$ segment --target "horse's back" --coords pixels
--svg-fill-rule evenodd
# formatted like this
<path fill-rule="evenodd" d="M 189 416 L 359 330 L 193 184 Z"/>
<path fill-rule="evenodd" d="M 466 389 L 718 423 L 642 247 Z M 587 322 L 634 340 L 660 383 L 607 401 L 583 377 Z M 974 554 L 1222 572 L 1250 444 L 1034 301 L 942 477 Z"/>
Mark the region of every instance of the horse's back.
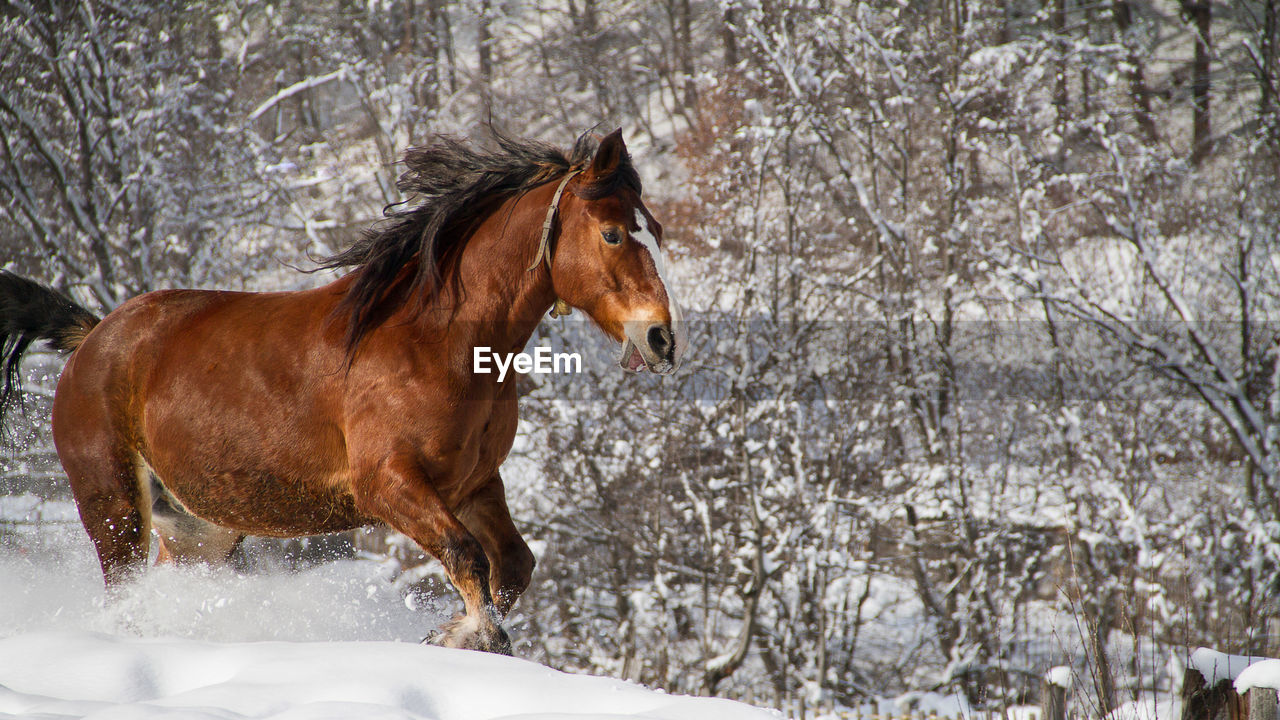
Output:
<path fill-rule="evenodd" d="M 102 319 L 70 357 L 59 381 L 58 393 L 63 405 L 94 399 L 111 401 L 116 410 L 137 418 L 145 403 L 169 392 L 196 397 L 215 391 L 225 395 L 228 387 L 211 388 L 199 380 L 225 382 L 246 366 L 275 360 L 261 356 L 288 353 L 296 344 L 272 329 L 288 325 L 294 335 L 307 332 L 305 319 L 315 315 L 283 293 L 264 294 L 222 291 L 160 290 L 132 298 Z"/>

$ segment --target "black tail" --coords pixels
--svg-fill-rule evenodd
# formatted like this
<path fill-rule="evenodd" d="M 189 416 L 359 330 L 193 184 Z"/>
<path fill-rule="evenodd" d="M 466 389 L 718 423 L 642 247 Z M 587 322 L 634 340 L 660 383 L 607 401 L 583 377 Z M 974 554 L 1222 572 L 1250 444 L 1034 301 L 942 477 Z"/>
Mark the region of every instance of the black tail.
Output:
<path fill-rule="evenodd" d="M 19 366 L 22 355 L 35 340 L 47 340 L 52 348 L 67 352 L 73 351 L 100 321 L 98 317 L 58 292 L 9 272 L 0 270 L 0 363 L 4 378 L 3 387 L 0 391 L 0 423 L 13 403 L 21 404 L 21 382 Z"/>

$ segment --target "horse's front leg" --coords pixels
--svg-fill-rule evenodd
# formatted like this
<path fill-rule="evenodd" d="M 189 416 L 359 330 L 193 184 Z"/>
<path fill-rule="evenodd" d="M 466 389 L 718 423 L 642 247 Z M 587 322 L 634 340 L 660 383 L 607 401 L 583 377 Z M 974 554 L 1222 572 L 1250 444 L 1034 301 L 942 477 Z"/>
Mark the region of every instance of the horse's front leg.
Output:
<path fill-rule="evenodd" d="M 482 545 L 448 509 L 417 462 L 411 457 L 397 455 L 387 458 L 375 473 L 359 482 L 354 489 L 356 502 L 361 511 L 384 521 L 413 540 L 441 562 L 452 583 L 464 601 L 466 614 L 448 624 L 437 642 L 443 646 L 511 654 L 510 638 L 498 623 L 502 614 L 495 606 L 489 585 L 490 565 Z"/>
<path fill-rule="evenodd" d="M 458 518 L 482 544 L 490 562 L 490 586 L 493 591 L 495 606 L 501 617 L 505 617 L 530 583 L 535 563 L 533 554 L 515 527 L 505 500 L 505 488 L 500 477 L 496 476 L 458 508 Z"/>

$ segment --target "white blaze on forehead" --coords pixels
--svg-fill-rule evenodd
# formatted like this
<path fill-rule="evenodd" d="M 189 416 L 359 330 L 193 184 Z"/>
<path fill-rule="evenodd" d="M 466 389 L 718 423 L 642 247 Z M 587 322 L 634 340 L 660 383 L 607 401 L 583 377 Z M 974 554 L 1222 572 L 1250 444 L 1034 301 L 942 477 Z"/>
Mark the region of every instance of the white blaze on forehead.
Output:
<path fill-rule="evenodd" d="M 647 219 L 638 207 L 635 212 L 635 218 L 638 229 L 630 235 L 647 250 L 652 258 L 660 281 L 667 295 L 672 326 L 671 330 L 675 336 L 675 353 L 677 360 L 684 349 L 686 344 L 681 308 L 674 294 L 674 286 L 670 283 L 666 274 L 665 259 L 649 226 Z"/>

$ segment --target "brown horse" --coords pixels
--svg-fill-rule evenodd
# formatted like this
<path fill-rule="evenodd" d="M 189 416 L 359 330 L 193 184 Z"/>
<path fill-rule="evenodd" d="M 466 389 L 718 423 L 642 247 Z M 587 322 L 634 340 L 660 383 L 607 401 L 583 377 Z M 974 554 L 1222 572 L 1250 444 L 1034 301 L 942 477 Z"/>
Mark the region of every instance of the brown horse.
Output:
<path fill-rule="evenodd" d="M 640 182 L 618 130 L 596 143 L 584 136 L 567 156 L 547 146 L 497 137 L 497 150 L 483 151 L 446 138 L 408 152 L 399 187 L 413 199 L 325 266 L 355 268 L 336 282 L 308 291 L 273 293 L 167 290 L 134 297 L 101 320 L 56 292 L 8 273 L 0 274 L 0 338 L 7 375 L 3 400 L 14 400 L 20 354 L 37 338 L 71 353 L 60 378 L 53 408 L 53 437 L 109 589 L 146 565 L 151 529 L 160 537 L 159 561 L 224 561 L 246 534 L 288 537 L 343 530 L 380 522 L 399 530 L 441 561 L 466 608 L 437 639 L 446 646 L 510 653 L 509 639 L 499 624 L 529 583 L 535 560 L 510 518 L 499 470 L 512 444 L 518 422 L 516 380 L 474 372 L 474 348 L 521 352 L 548 308 L 566 303 L 585 312 L 607 335 L 623 343 L 623 367 L 672 373 L 685 345 L 679 308 L 662 274 L 661 228 L 642 203 Z"/>

